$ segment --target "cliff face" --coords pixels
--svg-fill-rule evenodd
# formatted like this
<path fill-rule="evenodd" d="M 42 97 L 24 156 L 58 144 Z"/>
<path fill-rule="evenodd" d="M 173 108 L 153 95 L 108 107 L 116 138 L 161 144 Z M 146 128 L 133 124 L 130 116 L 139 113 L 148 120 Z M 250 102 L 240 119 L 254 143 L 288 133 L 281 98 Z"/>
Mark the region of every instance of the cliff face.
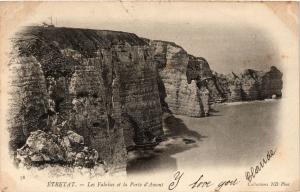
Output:
<path fill-rule="evenodd" d="M 20 57 L 16 54 L 14 54 L 10 62 L 12 71 L 11 81 L 13 86 L 11 86 L 11 92 L 12 98 L 10 98 L 10 115 L 9 123 L 13 126 L 10 127 L 11 135 L 10 146 L 14 149 L 21 147 L 25 142 L 31 131 L 35 131 L 38 127 L 45 128 L 47 124 L 47 119 L 43 118 L 48 109 L 48 102 L 47 102 L 49 95 L 47 94 L 46 81 L 42 71 L 41 66 L 33 56 L 24 56 Z"/>
<path fill-rule="evenodd" d="M 207 61 L 203 58 L 190 55 L 181 47 L 171 42 L 148 40 L 149 44 L 154 48 L 154 59 L 158 66 L 158 70 L 159 78 L 158 82 L 160 93 L 160 97 L 163 110 L 171 113 L 195 117 L 199 117 L 209 115 L 210 107 L 211 103 L 242 101 L 257 100 L 275 97 L 281 97 L 282 81 L 282 73 L 275 67 L 271 67 L 270 72 L 257 71 L 249 68 L 240 74 L 230 73 L 232 74 L 223 74 L 212 71 Z"/>
<path fill-rule="evenodd" d="M 161 81 L 161 86 L 160 93 L 165 96 L 161 96 L 163 105 L 165 104 L 166 109 L 170 111 L 175 114 L 180 114 L 194 116 L 200 116 L 201 112 L 201 108 L 199 102 L 198 91 L 197 86 L 195 82 L 188 84 L 187 80 L 186 71 L 187 65 L 189 60 L 187 52 L 179 46 L 175 44 L 165 42 L 161 41 L 150 41 L 150 45 L 154 48 L 154 57 L 157 62 L 158 67 L 158 71 Z"/>
<path fill-rule="evenodd" d="M 259 71 L 250 70 L 252 69 L 247 69 L 240 75 L 241 77 L 241 81 L 243 93 L 242 98 L 244 100 L 253 100 L 260 99 L 260 91 L 259 84 L 261 76 L 262 75 L 257 72 Z"/>
<path fill-rule="evenodd" d="M 238 74 L 233 73 L 225 75 L 217 73 L 216 72 L 215 76 L 225 96 L 226 100 L 230 102 L 235 101 L 241 101 L 258 100 L 270 98 L 275 97 L 282 97 L 282 74 L 276 67 L 272 66 L 268 72 L 261 71 L 257 71 L 252 69 L 248 69 L 243 72 L 244 73 Z"/>
<path fill-rule="evenodd" d="M 140 148 L 151 148 L 160 142 L 163 136 L 162 121 L 162 112 L 198 117 L 209 115 L 211 103 L 227 101 L 237 101 L 261 99 L 281 96 L 282 82 L 282 73 L 273 66 L 269 72 L 262 72 L 249 69 L 240 75 L 233 74 L 224 75 L 212 71 L 207 61 L 203 58 L 190 55 L 181 47 L 174 43 L 162 41 L 156 41 L 140 38 L 130 33 L 81 29 L 46 27 L 28 27 L 13 39 L 13 48 L 9 65 L 12 73 L 11 84 L 10 117 L 9 121 L 11 135 L 10 146 L 13 151 L 22 147 L 31 133 L 38 130 L 52 138 L 51 134 L 63 137 L 69 130 L 83 136 L 85 145 L 97 151 L 99 158 L 111 166 L 118 169 L 124 169 L 126 162 L 126 151 L 133 147 Z"/>
<path fill-rule="evenodd" d="M 219 96 L 219 92 L 216 87 L 213 78 L 212 72 L 207 62 L 204 58 L 198 58 L 188 54 L 183 48 L 174 43 L 162 41 L 151 41 L 150 39 L 149 44 L 154 48 L 154 59 L 158 65 L 160 97 L 162 105 L 164 110 L 175 114 L 186 115 L 194 117 L 199 117 L 203 116 L 209 112 L 209 95 L 206 90 L 207 88 L 213 96 L 214 94 Z"/>
<path fill-rule="evenodd" d="M 272 98 L 272 96 L 280 97 L 282 96 L 282 92 L 281 91 L 283 87 L 283 83 L 282 78 L 283 75 L 276 67 L 272 66 L 269 71 L 264 74 L 262 78 L 261 85 L 261 97 L 266 98 Z"/>
<path fill-rule="evenodd" d="M 11 84 L 11 94 L 13 98 L 11 104 L 10 128 L 12 137 L 10 146 L 15 150 L 23 145 L 30 132 L 40 129 L 57 133 L 67 129 L 72 130 L 84 137 L 85 144 L 97 150 L 101 158 L 115 167 L 124 167 L 126 160 L 126 146 L 137 145 L 152 145 L 158 142 L 163 133 L 162 129 L 161 110 L 157 81 L 156 66 L 153 61 L 151 50 L 147 43 L 133 34 L 118 32 L 63 28 L 45 27 L 30 27 L 19 33 L 13 41 L 14 45 L 10 67 L 13 74 Z"/>

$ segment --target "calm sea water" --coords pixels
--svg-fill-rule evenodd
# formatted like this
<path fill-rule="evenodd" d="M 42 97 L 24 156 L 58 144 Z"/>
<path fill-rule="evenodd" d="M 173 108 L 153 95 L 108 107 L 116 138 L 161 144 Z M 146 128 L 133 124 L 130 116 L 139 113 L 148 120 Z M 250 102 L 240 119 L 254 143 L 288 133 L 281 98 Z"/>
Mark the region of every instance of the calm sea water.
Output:
<path fill-rule="evenodd" d="M 194 118 L 183 116 L 176 116 L 170 117 L 164 121 L 164 129 L 169 135 L 169 140 L 158 146 L 154 153 L 144 158 L 134 156 L 129 162 L 127 169 L 128 174 L 147 172 L 154 172 L 163 170 L 172 171 L 193 166 L 242 166 L 252 164 L 264 157 L 268 150 L 276 148 L 276 143 L 278 139 L 277 129 L 277 121 L 279 116 L 280 104 L 280 99 L 273 101 L 264 101 L 245 103 L 235 103 L 227 105 L 219 105 L 213 107 L 215 111 L 212 116 L 203 118 Z M 184 139 L 189 139 L 196 142 L 184 142 Z"/>

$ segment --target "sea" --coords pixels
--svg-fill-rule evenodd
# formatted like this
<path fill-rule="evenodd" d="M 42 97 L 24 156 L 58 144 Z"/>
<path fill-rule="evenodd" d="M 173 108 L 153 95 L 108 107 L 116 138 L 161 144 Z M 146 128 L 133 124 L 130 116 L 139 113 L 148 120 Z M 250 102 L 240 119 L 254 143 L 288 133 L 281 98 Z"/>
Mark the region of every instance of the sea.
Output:
<path fill-rule="evenodd" d="M 256 163 L 258 157 L 262 157 L 270 150 L 275 149 L 279 138 L 278 129 L 278 123 L 281 100 L 266 100 L 262 101 L 240 102 L 219 104 L 212 106 L 213 111 L 209 117 L 196 118 L 178 115 L 173 115 L 164 119 L 164 130 L 168 138 L 153 150 L 147 153 L 131 152 L 129 156 L 127 171 L 128 174 L 148 173 L 160 171 L 173 171 L 198 166 L 246 166 Z"/>

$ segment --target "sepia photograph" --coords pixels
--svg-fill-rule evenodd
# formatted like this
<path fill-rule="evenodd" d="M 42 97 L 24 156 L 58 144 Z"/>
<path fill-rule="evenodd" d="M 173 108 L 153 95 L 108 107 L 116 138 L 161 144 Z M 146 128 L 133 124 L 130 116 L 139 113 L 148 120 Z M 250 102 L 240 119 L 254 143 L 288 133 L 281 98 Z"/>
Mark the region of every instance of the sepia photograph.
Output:
<path fill-rule="evenodd" d="M 155 1 L 143 2 L 109 1 L 105 2 L 0 2 L 0 33 L 1 123 L 1 165 L 0 190 L 4 192 L 47 191 L 194 191 L 238 191 L 242 192 L 285 191 L 295 192 L 299 190 L 299 29 L 298 2 L 175 2 Z"/>

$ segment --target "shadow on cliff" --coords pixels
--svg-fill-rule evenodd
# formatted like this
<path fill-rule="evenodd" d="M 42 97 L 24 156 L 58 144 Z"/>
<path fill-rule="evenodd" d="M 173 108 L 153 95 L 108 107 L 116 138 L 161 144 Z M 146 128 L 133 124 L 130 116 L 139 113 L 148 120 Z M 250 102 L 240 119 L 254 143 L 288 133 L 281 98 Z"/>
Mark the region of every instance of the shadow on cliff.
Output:
<path fill-rule="evenodd" d="M 201 135 L 197 132 L 192 130 L 189 130 L 182 120 L 172 115 L 168 116 L 169 117 L 164 118 L 164 122 L 165 134 L 167 137 L 189 137 L 190 139 L 194 139 L 198 141 L 202 141 L 200 140 L 204 137 L 206 137 Z"/>
<path fill-rule="evenodd" d="M 182 152 L 198 146 L 198 144 L 202 139 L 207 137 L 201 135 L 195 131 L 189 130 L 182 120 L 172 115 L 167 115 L 169 116 L 163 118 L 164 124 L 165 140 L 155 147 L 153 151 L 137 151 L 129 152 L 129 156 L 127 166 L 127 175 L 144 174 L 148 174 L 155 173 L 163 171 L 172 171 L 172 172 L 177 170 L 177 163 L 176 158 L 171 157 L 171 156 Z"/>
<path fill-rule="evenodd" d="M 170 110 L 167 102 L 165 102 L 165 98 L 167 97 L 166 89 L 164 84 L 159 74 L 157 77 L 157 82 L 159 93 L 160 100 L 163 113 L 164 112 L 169 113 L 171 114 L 172 112 Z"/>

